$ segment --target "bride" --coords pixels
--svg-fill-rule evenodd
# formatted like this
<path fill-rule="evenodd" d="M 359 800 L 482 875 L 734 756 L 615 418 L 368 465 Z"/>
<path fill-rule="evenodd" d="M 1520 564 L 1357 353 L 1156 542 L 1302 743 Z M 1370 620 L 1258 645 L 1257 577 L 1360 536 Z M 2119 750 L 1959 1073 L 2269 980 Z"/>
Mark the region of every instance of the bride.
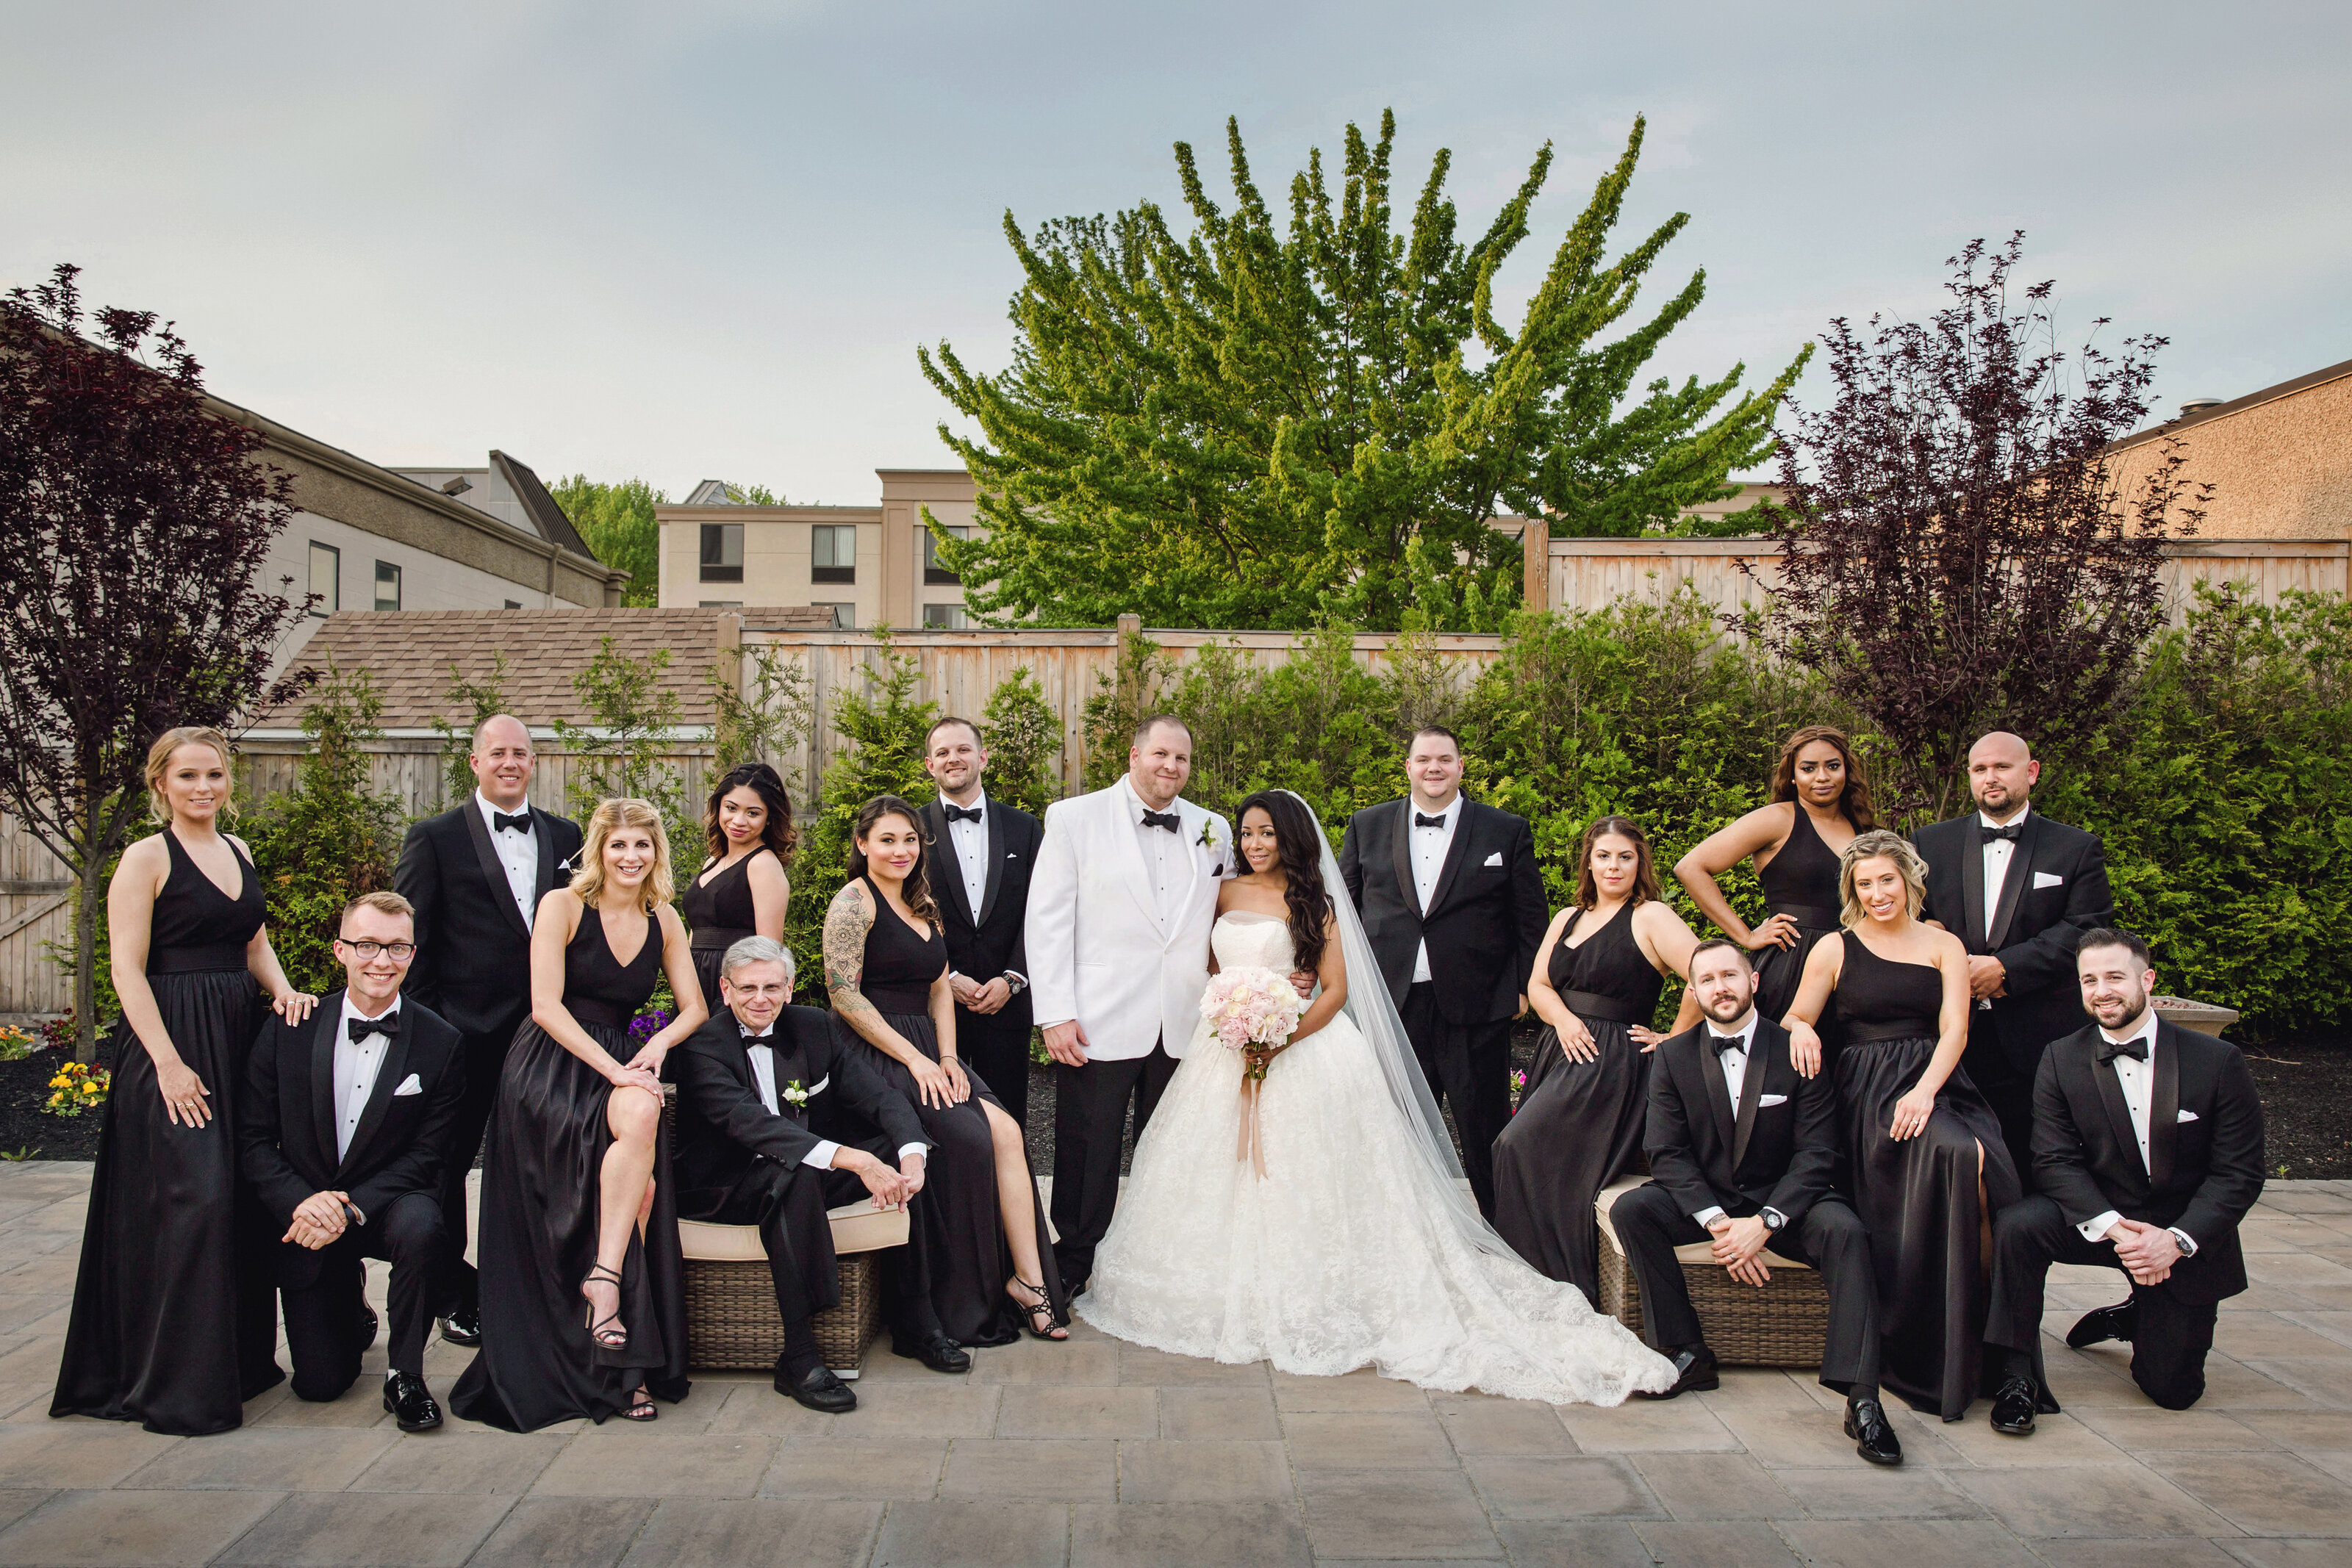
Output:
<path fill-rule="evenodd" d="M 1257 1107 L 1256 1159 L 1244 1153 L 1244 1054 L 1223 1047 L 1204 1019 L 1143 1136 L 1078 1314 L 1107 1333 L 1165 1351 L 1239 1364 L 1262 1360 L 1294 1375 L 1337 1375 L 1364 1365 L 1429 1389 L 1607 1406 L 1672 1385 L 1673 1369 L 1613 1319 L 1596 1314 L 1577 1287 L 1553 1282 L 1521 1261 L 1478 1214 L 1355 914 L 1342 896 L 1337 866 L 1312 811 L 1290 791 L 1263 791 L 1243 802 L 1237 841 L 1248 872 L 1223 884 L 1211 941 L 1215 967 L 1314 971 L 1320 989 L 1285 1045 L 1249 1052 L 1267 1063 Z"/>

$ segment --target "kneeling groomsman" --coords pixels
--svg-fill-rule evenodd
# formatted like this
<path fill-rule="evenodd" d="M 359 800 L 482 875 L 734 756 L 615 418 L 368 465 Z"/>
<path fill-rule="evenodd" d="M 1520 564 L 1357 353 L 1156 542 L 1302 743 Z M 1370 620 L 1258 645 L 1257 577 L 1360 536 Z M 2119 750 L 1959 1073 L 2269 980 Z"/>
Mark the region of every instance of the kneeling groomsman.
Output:
<path fill-rule="evenodd" d="M 436 1293 L 446 1288 L 447 1238 L 439 1197 L 443 1169 L 465 1082 L 459 1032 L 432 1010 L 399 995 L 415 950 L 413 906 L 397 893 L 365 894 L 344 907 L 333 949 L 348 981 L 300 1025 L 270 1019 L 253 1044 L 238 1113 L 241 1171 L 285 1232 L 275 1252 L 296 1396 L 313 1402 L 336 1400 L 356 1381 L 373 1324 L 363 1301 L 366 1258 L 391 1263 L 389 1364 L 383 1401 L 404 1432 L 441 1426 L 442 1415 L 424 1379 L 423 1351 Z"/>
<path fill-rule="evenodd" d="M 2036 1412 L 2056 1412 L 2042 1374 L 2040 1335 L 2046 1274 L 2053 1261 L 2120 1268 L 2131 1279 L 2130 1301 L 2086 1314 L 2066 1336 L 2073 1348 L 2116 1338 L 2132 1343 L 2131 1375 L 2151 1400 L 2168 1409 L 2185 1409 L 2201 1397 L 2220 1301 L 2248 1288 L 2237 1228 L 2263 1188 L 2263 1124 L 2255 1084 L 2237 1047 L 2159 1019 L 2150 1002 L 2156 980 L 2147 943 L 2128 933 L 2101 927 L 2084 935 L 2075 953 L 2082 1002 L 2093 1023 L 2053 1043 L 2041 1062 L 2034 1092 L 2033 1142 L 2039 1192 L 1997 1215 L 1987 1343 L 2007 1354 L 1990 1418 L 1994 1429 L 2021 1437 L 2032 1432 Z"/>
<path fill-rule="evenodd" d="M 1646 1339 L 1675 1364 L 1678 1382 L 1654 1399 L 1718 1387 L 1717 1359 L 1704 1341 L 1675 1249 L 1712 1239 L 1714 1259 L 1738 1281 L 1759 1288 L 1769 1281 L 1765 1248 L 1819 1270 L 1831 1295 L 1831 1316 L 1820 1382 L 1849 1398 L 1844 1430 L 1864 1460 L 1891 1467 L 1903 1461 L 1899 1441 L 1885 1418 L 1879 1393 L 1880 1341 L 1875 1281 L 1868 1233 L 1861 1218 L 1831 1187 L 1836 1158 L 1834 1092 L 1825 1074 L 1801 1078 L 1791 1064 L 1788 1033 L 1755 1009 L 1756 977 L 1745 949 L 1720 937 L 1700 943 L 1692 954 L 1689 983 L 1705 1021 L 1658 1044 L 1644 1138 L 1653 1180 L 1617 1200 L 1611 1219 L 1639 1284 Z"/>
<path fill-rule="evenodd" d="M 824 1364 L 809 1319 L 840 1300 L 827 1208 L 870 1194 L 875 1207 L 902 1207 L 922 1190 L 928 1144 L 912 1104 L 874 1070 L 865 1047 L 840 1048 L 823 1011 L 788 1005 L 794 979 L 792 953 L 769 937 L 751 936 L 732 945 L 722 960 L 720 1009 L 670 1057 L 679 1092 L 674 1160 L 680 1218 L 759 1227 L 787 1338 L 775 1367 L 774 1387 L 812 1410 L 835 1415 L 855 1409 L 856 1395 Z M 886 1266 L 885 1301 L 898 1354 L 918 1355 L 939 1371 L 968 1372 L 971 1355 L 946 1338 L 931 1304 L 919 1225 L 905 1247 L 892 1249 Z M 825 1138 L 810 1128 L 812 1111 L 833 1131 L 873 1133 L 856 1144 Z"/>

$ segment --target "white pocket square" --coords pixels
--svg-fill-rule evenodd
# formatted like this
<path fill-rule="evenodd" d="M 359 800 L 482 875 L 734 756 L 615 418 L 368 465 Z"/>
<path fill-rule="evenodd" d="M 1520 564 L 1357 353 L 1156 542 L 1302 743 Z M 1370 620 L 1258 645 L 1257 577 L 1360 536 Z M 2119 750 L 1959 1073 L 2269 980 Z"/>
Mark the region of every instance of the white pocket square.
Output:
<path fill-rule="evenodd" d="M 1483 863 L 1483 867 L 1489 867 L 1499 868 L 1503 863 L 1502 855 L 1497 852 L 1490 854 Z"/>
<path fill-rule="evenodd" d="M 2039 872 L 2033 873 L 2032 886 L 2035 890 L 2062 885 L 2064 880 L 2062 875 Z"/>
<path fill-rule="evenodd" d="M 420 1078 L 416 1073 L 411 1073 L 394 1091 L 394 1097 L 419 1094 L 423 1092 Z"/>
<path fill-rule="evenodd" d="M 829 1075 L 821 1079 L 807 1091 L 808 1095 L 813 1096 L 823 1092 L 828 1087 L 830 1080 Z"/>
<path fill-rule="evenodd" d="M 1765 1093 L 1760 1096 L 1759 1103 L 1759 1108 L 1768 1108 L 1786 1103 L 1790 1098 L 1784 1094 Z"/>
<path fill-rule="evenodd" d="M 2187 1110 L 2179 1110 L 2177 1118 L 2178 1123 L 2189 1123 L 2200 1120 L 2196 1113 Z"/>

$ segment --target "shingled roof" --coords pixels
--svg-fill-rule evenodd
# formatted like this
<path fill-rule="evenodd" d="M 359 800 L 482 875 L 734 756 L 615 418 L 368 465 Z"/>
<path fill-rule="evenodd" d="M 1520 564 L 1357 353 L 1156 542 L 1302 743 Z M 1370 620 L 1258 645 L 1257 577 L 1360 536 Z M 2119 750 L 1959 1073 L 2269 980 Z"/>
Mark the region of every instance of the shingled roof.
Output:
<path fill-rule="evenodd" d="M 425 612 L 342 612 L 328 617 L 294 661 L 299 665 L 370 670 L 385 703 L 379 723 L 387 732 L 428 731 L 436 718 L 455 722 L 469 715 L 448 696 L 455 678 L 477 685 L 490 683 L 503 654 L 502 686 L 509 711 L 530 726 L 586 722 L 572 682 L 596 654 L 604 638 L 612 637 L 616 652 L 639 660 L 665 648 L 672 654 L 661 684 L 678 695 L 682 725 L 708 726 L 715 716 L 707 680 L 722 643 L 735 646 L 740 621 L 730 610 L 623 608 L 617 609 Z M 258 729 L 289 729 L 299 727 L 306 698 L 261 716 Z"/>
<path fill-rule="evenodd" d="M 542 537 L 551 543 L 593 560 L 597 558 L 530 466 L 494 448 L 488 455 L 491 464 L 498 468 Z"/>

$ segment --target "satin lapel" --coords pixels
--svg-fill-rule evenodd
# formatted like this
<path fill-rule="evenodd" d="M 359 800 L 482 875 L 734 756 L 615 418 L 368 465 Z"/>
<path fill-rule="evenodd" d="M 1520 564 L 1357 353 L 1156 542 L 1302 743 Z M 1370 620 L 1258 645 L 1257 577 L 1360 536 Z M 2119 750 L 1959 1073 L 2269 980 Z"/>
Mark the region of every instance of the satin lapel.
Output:
<path fill-rule="evenodd" d="M 1412 805 L 1411 797 L 1398 802 L 1393 824 L 1391 848 L 1394 869 L 1403 903 L 1418 916 L 1426 917 L 1426 912 L 1421 904 L 1412 859 L 1411 843 Z"/>
<path fill-rule="evenodd" d="M 470 796 L 460 810 L 493 901 L 518 933 L 528 939 L 530 929 L 513 898 L 504 865 L 499 858 L 478 806 Z M 543 870 L 550 860 L 543 830 L 538 829 L 534 813 L 534 826 L 541 842 L 541 860 Z"/>
<path fill-rule="evenodd" d="M 2095 1034 L 2090 1068 L 2113 1134 L 2118 1143 L 2121 1167 L 2128 1173 L 2138 1168 L 2133 1157 L 2138 1151 L 2137 1137 L 2120 1083 L 2111 1062 L 2101 1063 L 2096 1057 L 2098 1037 Z"/>
<path fill-rule="evenodd" d="M 341 1185 L 350 1168 L 364 1155 L 388 1113 L 394 1091 L 406 1075 L 409 1054 L 409 1031 L 414 1019 L 404 1019 L 388 1044 L 371 1092 L 344 1158 L 337 1166 L 337 1179 Z"/>
<path fill-rule="evenodd" d="M 335 1050 L 341 1016 L 342 992 L 339 991 L 321 999 L 314 1015 L 310 1061 L 310 1089 L 313 1130 L 321 1167 L 331 1169 L 337 1165 L 335 1126 Z"/>
<path fill-rule="evenodd" d="M 961 865 L 940 800 L 936 800 L 921 808 L 925 830 L 931 839 L 927 860 L 932 869 L 933 898 L 944 901 L 950 908 L 961 912 L 969 924 L 977 925 L 966 896 Z"/>
<path fill-rule="evenodd" d="M 1989 952 L 1985 941 L 1985 898 L 1983 854 L 1975 831 L 1979 820 L 1973 815 L 1961 821 L 1960 872 L 1963 890 L 1964 916 L 1967 929 L 1962 935 L 1968 952 L 1979 955 Z"/>
<path fill-rule="evenodd" d="M 2005 877 L 1987 946 L 1988 951 L 1996 951 L 2005 944 L 2022 892 L 2030 883 L 2032 872 L 2032 858 L 2041 836 L 2039 830 L 2042 820 L 2039 812 L 2028 810 L 2019 840 L 2011 855 L 2008 873 Z"/>
<path fill-rule="evenodd" d="M 1107 815 L 1108 830 L 1114 838 L 1113 852 L 1127 867 L 1126 883 L 1149 922 L 1166 938 L 1167 927 L 1154 896 L 1150 872 L 1139 843 L 1140 827 L 1128 815 L 1129 791 L 1115 786 L 1108 792 Z"/>
<path fill-rule="evenodd" d="M 1433 893 L 1429 910 L 1433 913 L 1444 907 L 1461 868 L 1473 851 L 1473 804 L 1464 800 L 1462 812 Z"/>
<path fill-rule="evenodd" d="M 1703 1024 L 1695 1033 L 1694 1047 L 1698 1055 L 1701 1073 L 1707 1089 L 1707 1102 L 1721 1146 L 1727 1151 L 1733 1150 L 1739 1140 L 1729 1096 L 1728 1083 L 1719 1059 L 1706 1040 Z M 1731 1163 L 1736 1173 L 1737 1155 Z"/>
<path fill-rule="evenodd" d="M 1006 823 L 1003 814 L 1004 808 L 992 799 L 986 809 L 986 818 L 983 825 L 986 836 L 984 881 L 982 906 L 973 918 L 975 932 L 992 915 L 1002 881 L 1005 853 Z"/>
<path fill-rule="evenodd" d="M 1744 1157 L 1750 1139 L 1765 1079 L 1771 1067 L 1770 1053 L 1765 1050 L 1760 1038 L 1752 1038 L 1736 1122 L 1736 1130 L 1732 1148 L 1732 1168 L 1735 1176 Z"/>
<path fill-rule="evenodd" d="M 801 1125 L 807 1125 L 808 1106 L 794 1107 L 782 1094 L 787 1084 L 798 1082 L 805 1091 L 813 1082 L 805 1052 L 796 1039 L 787 1040 L 780 1028 L 772 1034 L 772 1047 L 778 1095 L 779 1113 Z M 746 1050 L 745 1078 L 757 1094 L 756 1074 L 751 1071 Z M 782 1049 L 772 1042 L 782 1042 Z"/>
<path fill-rule="evenodd" d="M 2176 1160 L 2179 1124 L 2181 1041 L 2178 1029 L 2160 1019 L 2156 1033 L 2151 1088 L 2148 1164 L 2151 1190 L 2161 1188 L 2170 1178 Z"/>

